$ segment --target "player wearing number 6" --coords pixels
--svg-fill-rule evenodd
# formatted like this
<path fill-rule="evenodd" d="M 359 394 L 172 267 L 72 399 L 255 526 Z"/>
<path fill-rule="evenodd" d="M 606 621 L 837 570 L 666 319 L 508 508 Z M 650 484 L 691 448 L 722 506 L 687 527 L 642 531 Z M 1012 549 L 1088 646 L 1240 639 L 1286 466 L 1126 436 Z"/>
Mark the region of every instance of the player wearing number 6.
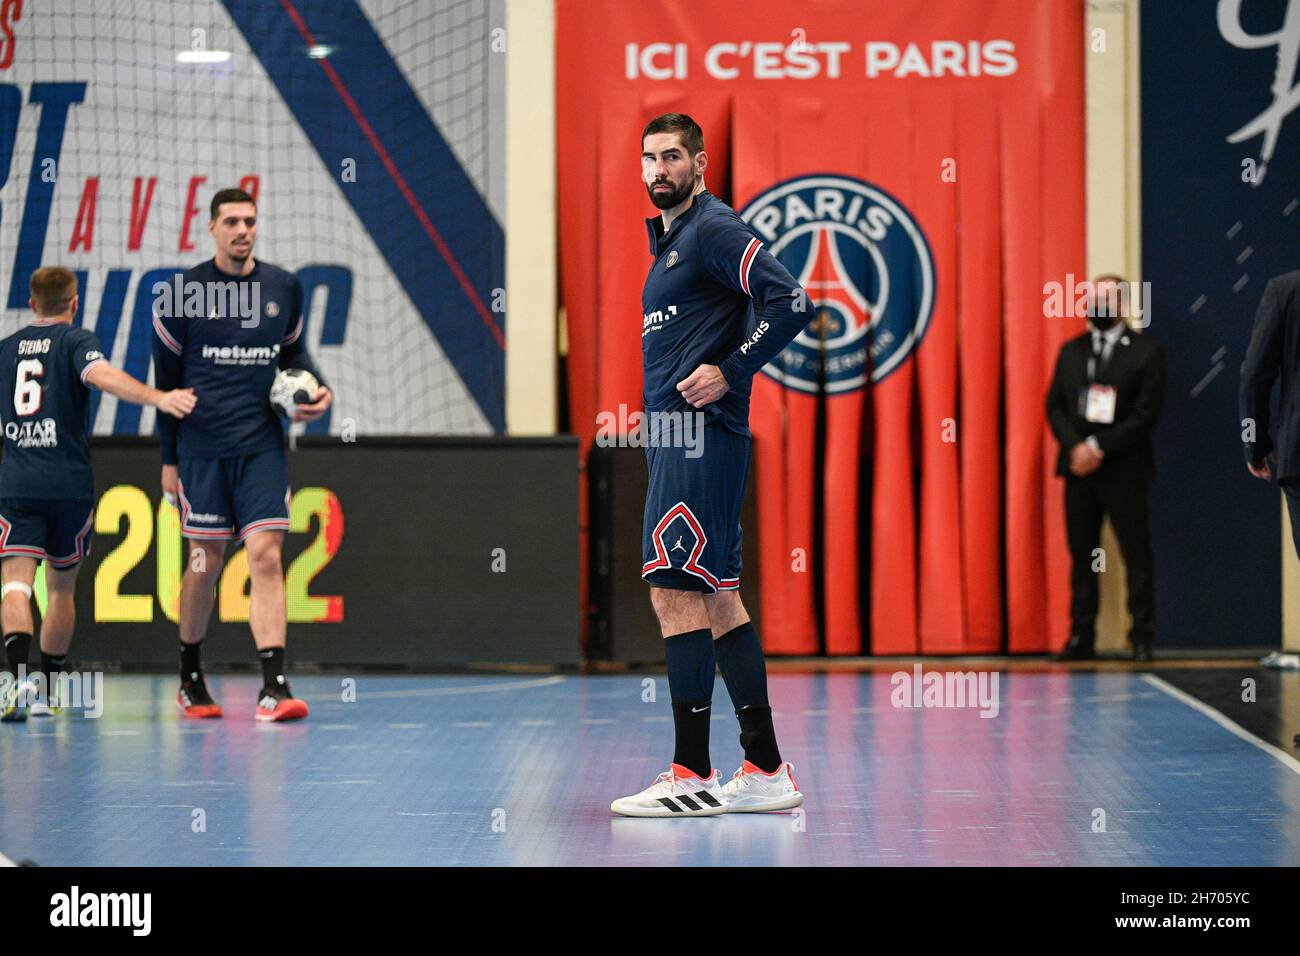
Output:
<path fill-rule="evenodd" d="M 307 705 L 293 697 L 283 671 L 287 620 L 281 549 L 289 523 L 289 489 L 283 430 L 269 399 L 278 369 L 301 368 L 323 382 L 305 347 L 303 289 L 295 275 L 252 257 L 258 215 L 253 197 L 239 189 L 224 189 L 213 196 L 209 228 L 216 246 L 215 257 L 188 270 L 174 282 L 155 286 L 154 339 L 155 381 L 161 386 L 192 386 L 202 404 L 197 414 L 181 423 L 159 421 L 163 492 L 180 504 L 182 532 L 190 543 L 180 596 L 181 685 L 176 701 L 187 718 L 220 717 L 222 712 L 207 690 L 200 664 L 200 647 L 209 620 L 228 541 L 234 537 L 246 548 L 251 584 L 250 625 L 262 664 L 263 684 L 255 711 L 256 720 L 277 721 L 307 717 Z M 331 405 L 330 389 L 320 386 L 308 404 L 297 404 L 293 421 L 316 421 Z"/>
<path fill-rule="evenodd" d="M 15 677 L 5 682 L 0 721 L 24 721 L 30 708 L 32 715 L 49 715 L 57 702 L 47 695 L 64 664 L 75 622 L 74 588 L 80 561 L 89 554 L 93 524 L 94 490 L 88 439 L 88 387 L 99 388 L 126 401 L 154 406 L 179 419 L 194 409 L 196 398 L 190 389 L 159 391 L 108 365 L 95 334 L 72 325 L 78 306 L 77 280 L 70 270 L 55 267 L 38 269 L 29 281 L 34 321 L 0 342 L 0 415 L 3 419 L 4 449 L 0 465 L 0 576 L 3 580 L 0 614 L 8 667 Z M 38 560 L 45 563 L 48 601 L 40 632 L 41 670 L 39 679 L 24 678 L 34 626 L 30 603 Z"/>

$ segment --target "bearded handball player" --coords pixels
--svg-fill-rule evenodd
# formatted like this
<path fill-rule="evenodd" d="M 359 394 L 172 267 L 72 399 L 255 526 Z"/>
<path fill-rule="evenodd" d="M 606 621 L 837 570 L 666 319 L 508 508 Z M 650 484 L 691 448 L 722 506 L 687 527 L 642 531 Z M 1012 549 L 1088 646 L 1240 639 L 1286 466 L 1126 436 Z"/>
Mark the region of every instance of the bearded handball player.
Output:
<path fill-rule="evenodd" d="M 195 395 L 184 389 L 162 392 L 109 365 L 93 332 L 72 326 L 79 302 L 76 274 L 62 267 L 44 267 L 33 272 L 30 282 L 33 321 L 0 342 L 0 417 L 4 423 L 4 451 L 0 466 L 0 575 L 4 580 L 0 609 L 7 663 L 15 678 L 0 700 L 0 722 L 19 722 L 31 716 L 51 716 L 58 708 L 58 681 L 72 637 L 75 620 L 75 586 L 80 562 L 90 554 L 95 499 L 89 442 L 89 388 L 98 388 L 131 403 L 153 405 L 167 415 L 182 417 L 195 407 Z M 38 560 L 46 563 L 47 603 L 40 630 L 42 681 L 19 677 L 27 662 L 34 628 L 31 601 Z"/>
<path fill-rule="evenodd" d="M 223 712 L 206 687 L 199 657 L 229 539 L 235 538 L 247 551 L 251 585 L 250 623 L 264 678 L 254 717 L 263 722 L 306 718 L 307 703 L 293 697 L 284 673 L 287 620 L 281 545 L 289 525 L 289 493 L 284 431 L 268 399 L 278 368 L 302 368 L 324 381 L 304 346 L 303 289 L 294 274 L 252 257 L 258 220 L 254 198 L 240 189 L 223 189 L 212 198 L 208 230 L 215 243 L 215 257 L 188 270 L 181 276 L 187 302 L 190 289 L 203 289 L 203 309 L 181 308 L 180 296 L 173 296 L 169 308 L 154 308 L 155 380 L 159 387 L 192 386 L 199 400 L 199 412 L 178 424 L 159 419 L 163 492 L 180 503 L 182 533 L 188 540 L 188 555 L 180 592 L 180 688 L 176 700 L 186 718 L 221 717 Z M 292 421 L 315 421 L 332 405 L 331 392 L 322 385 L 310 404 L 298 405 Z M 244 314 L 240 304 L 253 303 L 256 314 Z"/>
<path fill-rule="evenodd" d="M 647 790 L 612 802 L 613 813 L 643 817 L 674 817 L 783 810 L 799 806 L 804 799 L 778 749 L 768 698 L 765 663 L 760 641 L 740 598 L 741 534 L 739 519 L 750 457 L 749 402 L 752 375 L 773 359 L 808 325 L 807 297 L 795 280 L 732 209 L 705 190 L 706 156 L 701 128 L 688 115 L 665 113 L 643 129 L 642 175 L 651 201 L 662 213 L 646 221 L 653 261 L 643 289 L 644 404 L 652 429 L 647 441 L 649 479 L 643 529 L 643 571 L 664 638 L 676 739 L 673 763 Z M 709 738 L 715 667 L 720 670 L 739 722 L 744 762 L 725 786 L 710 761 Z M 656 413 L 703 416 L 702 454 L 693 456 L 655 427 Z"/>

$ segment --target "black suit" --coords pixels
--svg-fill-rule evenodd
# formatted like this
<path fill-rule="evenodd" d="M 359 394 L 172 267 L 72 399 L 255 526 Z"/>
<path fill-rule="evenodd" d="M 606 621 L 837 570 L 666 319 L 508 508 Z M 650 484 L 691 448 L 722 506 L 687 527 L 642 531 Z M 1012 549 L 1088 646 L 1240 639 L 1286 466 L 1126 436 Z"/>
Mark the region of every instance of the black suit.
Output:
<path fill-rule="evenodd" d="M 1300 407 L 1300 383 L 1296 382 L 1300 374 L 1300 270 L 1273 278 L 1267 285 L 1258 308 L 1248 349 L 1241 368 L 1239 404 L 1246 461 L 1255 463 L 1275 450 L 1277 459 L 1274 476 L 1286 494 L 1297 551 L 1300 555 Z M 1270 395 L 1273 384 L 1280 376 L 1281 383 L 1276 442 L 1270 435 Z M 1254 430 L 1254 441 L 1245 440 L 1252 423 Z"/>
<path fill-rule="evenodd" d="M 1099 589 L 1093 568 L 1094 552 L 1099 546 L 1103 517 L 1109 515 L 1125 559 L 1132 629 L 1129 636 L 1135 645 L 1151 643 L 1155 626 L 1154 562 L 1152 553 L 1148 502 L 1150 481 L 1156 471 L 1152 437 L 1165 398 L 1166 365 L 1163 347 L 1151 338 L 1125 329 L 1095 373 L 1095 383 L 1116 389 L 1113 424 L 1089 423 L 1080 410 L 1080 396 L 1089 389 L 1089 361 L 1093 356 L 1092 329 L 1065 344 L 1059 354 L 1047 399 L 1047 413 L 1052 430 L 1060 444 L 1056 473 L 1066 478 L 1065 495 L 1066 524 L 1072 561 L 1072 631 L 1087 648 L 1093 646 Z M 1098 469 L 1086 476 L 1078 477 L 1069 472 L 1070 449 L 1093 435 L 1104 456 Z"/>

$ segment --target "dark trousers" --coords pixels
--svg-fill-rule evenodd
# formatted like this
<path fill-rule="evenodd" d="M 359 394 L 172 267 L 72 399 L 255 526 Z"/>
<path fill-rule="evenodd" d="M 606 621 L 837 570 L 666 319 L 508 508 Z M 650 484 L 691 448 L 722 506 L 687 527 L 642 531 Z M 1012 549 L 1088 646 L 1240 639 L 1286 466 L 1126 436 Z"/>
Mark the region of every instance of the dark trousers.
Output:
<path fill-rule="evenodd" d="M 1154 561 L 1151 540 L 1148 499 L 1150 482 L 1144 478 L 1119 479 L 1093 475 L 1084 477 L 1068 476 L 1065 480 L 1065 504 L 1067 533 L 1072 562 L 1072 633 L 1080 636 L 1089 646 L 1095 640 L 1095 620 L 1098 610 L 1098 572 L 1094 572 L 1094 550 L 1099 548 L 1103 516 L 1109 517 L 1119 543 L 1125 564 L 1129 611 L 1132 618 L 1130 640 L 1150 642 L 1154 634 L 1155 619 Z M 1105 565 L 1108 572 L 1114 568 L 1109 557 Z"/>

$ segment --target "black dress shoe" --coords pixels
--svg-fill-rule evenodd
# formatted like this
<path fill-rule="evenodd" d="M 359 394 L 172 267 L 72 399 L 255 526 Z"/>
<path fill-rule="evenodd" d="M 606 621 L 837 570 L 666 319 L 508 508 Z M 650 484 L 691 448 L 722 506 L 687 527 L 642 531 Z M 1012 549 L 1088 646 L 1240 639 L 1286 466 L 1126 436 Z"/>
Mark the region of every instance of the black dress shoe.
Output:
<path fill-rule="evenodd" d="M 1134 653 L 1133 658 L 1135 662 L 1150 662 L 1153 658 L 1150 639 L 1135 639 L 1133 642 Z"/>
<path fill-rule="evenodd" d="M 1055 661 L 1095 660 L 1096 654 L 1092 641 L 1076 634 L 1071 636 L 1067 644 L 1062 651 L 1051 658 Z"/>

